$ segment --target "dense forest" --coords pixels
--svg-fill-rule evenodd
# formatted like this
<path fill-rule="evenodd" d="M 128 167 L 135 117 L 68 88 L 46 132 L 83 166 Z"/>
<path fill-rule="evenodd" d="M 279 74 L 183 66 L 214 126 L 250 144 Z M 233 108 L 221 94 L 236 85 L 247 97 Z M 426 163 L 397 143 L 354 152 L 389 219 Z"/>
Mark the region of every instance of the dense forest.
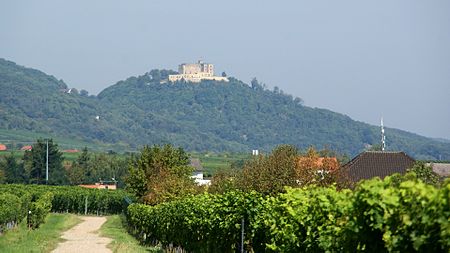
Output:
<path fill-rule="evenodd" d="M 231 76 L 229 82 L 206 81 L 196 84 L 182 82 L 166 83 L 167 75 L 175 72 L 168 70 L 152 70 L 140 76 L 120 81 L 104 90 L 97 96 L 89 95 L 87 91 L 71 89 L 62 81 L 37 70 L 19 66 L 12 62 L 0 59 L 0 129 L 19 130 L 26 130 L 73 138 L 96 143 L 113 143 L 131 149 L 135 149 L 145 144 L 171 143 L 191 151 L 247 151 L 252 149 L 269 150 L 280 144 L 293 144 L 302 149 L 312 145 L 318 148 L 326 147 L 341 153 L 354 155 L 371 145 L 377 145 L 380 139 L 378 127 L 353 120 L 345 115 L 322 109 L 303 106 L 302 99 L 286 94 L 278 88 L 270 90 L 254 79 L 249 85 Z M 419 159 L 450 159 L 450 144 L 396 129 L 387 128 L 388 150 L 402 150 Z"/>

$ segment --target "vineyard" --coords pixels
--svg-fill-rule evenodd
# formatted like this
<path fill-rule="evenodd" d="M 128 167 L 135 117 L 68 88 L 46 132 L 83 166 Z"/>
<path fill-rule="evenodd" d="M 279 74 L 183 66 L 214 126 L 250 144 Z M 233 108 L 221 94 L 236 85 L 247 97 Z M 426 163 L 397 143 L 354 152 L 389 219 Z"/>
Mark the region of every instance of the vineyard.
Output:
<path fill-rule="evenodd" d="M 414 178 L 402 179 L 397 176 L 391 176 L 383 180 L 375 179 L 363 182 L 353 190 L 337 190 L 333 187 L 287 188 L 286 193 L 270 197 L 265 197 L 258 193 L 231 192 L 219 195 L 203 194 L 153 206 L 132 203 L 128 208 L 127 216 L 131 232 L 143 242 L 149 244 L 156 243 L 178 246 L 190 252 L 237 252 L 242 246 L 249 252 L 436 252 L 450 252 L 450 181 L 448 180 L 439 188 L 424 183 Z M 242 231 L 244 235 L 243 246 L 241 242 Z"/>
<path fill-rule="evenodd" d="M 129 194 L 120 190 L 112 191 L 66 186 L 25 185 L 11 184 L 0 185 L 0 232 L 14 226 L 27 217 L 28 225 L 32 228 L 36 228 L 42 223 L 49 212 L 65 212 L 83 214 L 93 214 L 97 215 L 114 214 L 122 213 L 126 208 L 128 204 L 125 200 L 132 201 L 133 199 Z"/>

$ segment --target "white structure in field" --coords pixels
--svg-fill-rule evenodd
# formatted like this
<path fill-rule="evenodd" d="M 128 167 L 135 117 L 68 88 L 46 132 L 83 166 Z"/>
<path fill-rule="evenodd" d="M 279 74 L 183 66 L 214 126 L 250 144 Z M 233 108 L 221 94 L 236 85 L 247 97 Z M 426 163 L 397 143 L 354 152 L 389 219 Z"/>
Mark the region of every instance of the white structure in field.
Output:
<path fill-rule="evenodd" d="M 205 179 L 204 180 L 203 173 L 201 172 L 195 172 L 191 178 L 193 178 L 196 184 L 201 185 L 209 185 L 211 184 L 211 180 Z"/>
<path fill-rule="evenodd" d="M 178 70 L 179 74 L 173 75 L 169 75 L 169 81 L 172 82 L 183 80 L 190 82 L 200 82 L 203 80 L 207 80 L 222 81 L 227 82 L 229 81 L 227 77 L 214 76 L 214 68 L 213 64 L 207 63 L 203 63 L 202 61 L 198 61 L 198 63 L 186 64 L 187 63 L 180 64 Z"/>

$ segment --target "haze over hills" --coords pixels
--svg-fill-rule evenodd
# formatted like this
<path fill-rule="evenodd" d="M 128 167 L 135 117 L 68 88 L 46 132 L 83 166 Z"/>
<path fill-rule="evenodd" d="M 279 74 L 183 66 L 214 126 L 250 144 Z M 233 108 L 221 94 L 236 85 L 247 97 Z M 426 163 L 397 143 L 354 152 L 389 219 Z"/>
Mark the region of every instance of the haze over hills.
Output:
<path fill-rule="evenodd" d="M 380 138 L 379 127 L 356 121 L 345 115 L 327 110 L 304 106 L 299 98 L 295 98 L 277 89 L 269 91 L 256 81 L 249 85 L 231 77 L 229 82 L 206 81 L 196 84 L 182 82 L 170 83 L 162 83 L 173 70 L 154 70 L 137 77 L 131 77 L 106 88 L 96 96 L 90 96 L 86 93 L 73 90 L 69 93 L 66 83 L 40 71 L 19 66 L 12 62 L 0 59 L 0 129 L 26 130 L 74 138 L 89 142 L 118 143 L 122 147 L 133 149 L 145 144 L 162 143 L 172 143 L 183 147 L 188 150 L 203 151 L 248 151 L 252 149 L 269 150 L 279 144 L 294 144 L 301 148 L 313 145 L 319 148 L 326 146 L 341 153 L 354 155 L 361 151 L 368 145 L 378 144 Z M 450 143 L 435 140 L 400 130 L 386 128 L 388 150 L 402 150 L 419 159 L 450 159 Z"/>

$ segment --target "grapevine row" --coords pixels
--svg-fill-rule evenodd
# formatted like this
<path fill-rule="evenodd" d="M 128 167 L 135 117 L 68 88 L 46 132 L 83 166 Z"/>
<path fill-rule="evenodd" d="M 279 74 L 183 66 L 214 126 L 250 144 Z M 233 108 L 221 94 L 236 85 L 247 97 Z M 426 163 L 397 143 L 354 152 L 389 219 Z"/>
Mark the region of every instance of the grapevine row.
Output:
<path fill-rule="evenodd" d="M 204 194 L 154 206 L 139 204 L 133 204 L 128 207 L 127 216 L 131 232 L 143 242 L 179 246 L 191 252 L 235 252 L 240 248 L 242 220 L 244 220 L 244 244 L 246 251 L 263 252 L 441 252 L 450 252 L 450 180 L 446 181 L 440 189 L 415 179 L 401 180 L 394 176 L 383 180 L 375 179 L 363 182 L 353 190 L 345 190 L 339 191 L 332 187 L 287 188 L 286 193 L 271 197 L 265 197 L 257 193 L 230 192 L 220 195 Z"/>
<path fill-rule="evenodd" d="M 48 192 L 52 193 L 53 197 L 51 203 L 51 212 L 62 212 L 79 213 L 83 214 L 86 212 L 89 214 L 115 214 L 124 212 L 128 204 L 124 200 L 125 198 L 132 199 L 130 195 L 124 191 L 120 190 L 107 190 L 89 189 L 71 186 L 56 186 L 34 185 L 8 184 L 0 185 L 0 194 L 4 195 L 7 194 L 4 198 L 16 202 L 20 199 L 27 196 L 34 200 L 39 198 Z"/>

